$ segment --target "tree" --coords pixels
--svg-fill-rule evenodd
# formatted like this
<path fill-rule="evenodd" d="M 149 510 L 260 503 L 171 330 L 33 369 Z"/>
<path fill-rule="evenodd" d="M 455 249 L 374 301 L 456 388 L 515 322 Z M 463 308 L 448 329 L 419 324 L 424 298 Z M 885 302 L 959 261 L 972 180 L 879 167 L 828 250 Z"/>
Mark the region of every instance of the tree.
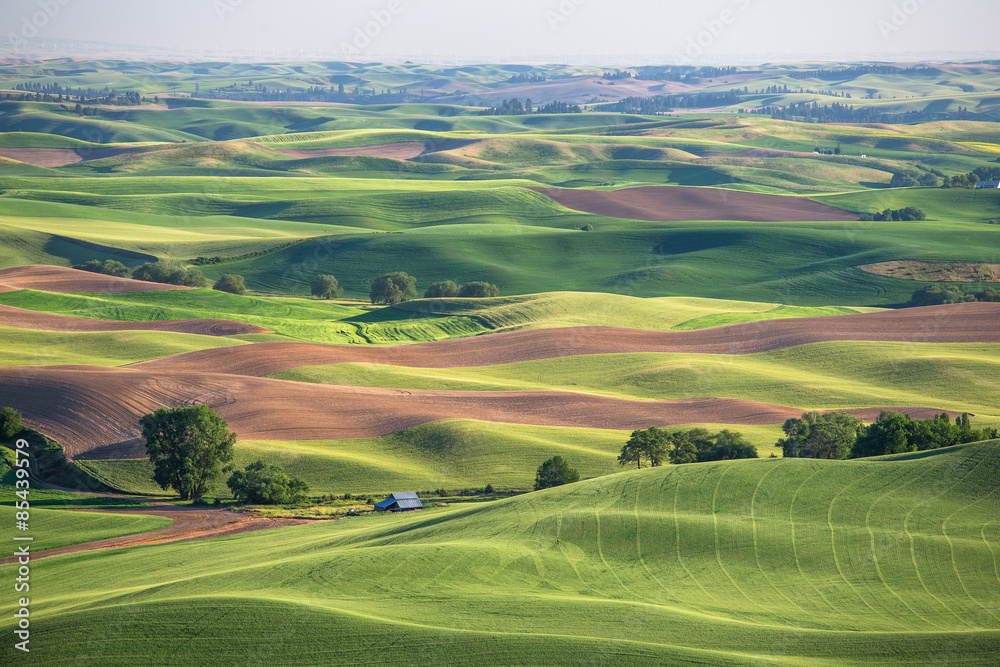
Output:
<path fill-rule="evenodd" d="M 444 298 L 457 296 L 459 292 L 459 288 L 454 281 L 448 280 L 441 282 L 433 283 L 424 294 L 424 298 Z"/>
<path fill-rule="evenodd" d="M 499 296 L 499 290 L 496 286 L 486 282 L 478 281 L 473 281 L 462 285 L 457 296 L 467 298 L 490 298 Z"/>
<path fill-rule="evenodd" d="M 370 291 L 370 299 L 373 304 L 382 303 L 393 305 L 404 301 L 416 296 L 415 284 L 416 279 L 403 272 L 393 272 L 378 277 L 374 282 Z"/>
<path fill-rule="evenodd" d="M 0 437 L 6 440 L 10 440 L 23 430 L 21 419 L 21 414 L 13 408 L 9 407 L 5 407 L 0 412 Z"/>
<path fill-rule="evenodd" d="M 247 291 L 244 277 L 236 274 L 223 274 L 214 284 L 212 289 L 239 295 L 244 295 Z"/>
<path fill-rule="evenodd" d="M 642 467 L 642 460 L 646 459 L 652 467 L 661 466 L 663 459 L 667 456 L 668 448 L 672 441 L 672 435 L 664 429 L 653 427 L 645 430 L 636 430 L 632 432 L 630 438 L 623 447 L 618 459 L 620 465 L 636 464 L 638 469 Z"/>
<path fill-rule="evenodd" d="M 181 408 L 161 408 L 154 413 L 145 415 L 140 422 L 148 456 L 154 467 L 153 479 L 165 490 L 171 488 L 178 492 L 182 500 L 201 498 L 211 487 L 215 480 L 229 469 L 229 464 L 233 459 L 233 446 L 236 440 L 236 434 L 229 431 L 226 423 L 209 407 L 204 404 Z"/>
<path fill-rule="evenodd" d="M 291 477 L 279 466 L 266 464 L 258 459 L 241 471 L 235 471 L 226 482 L 237 501 L 253 504 L 292 504 L 305 502 L 309 488 L 303 480 Z"/>
<path fill-rule="evenodd" d="M 534 487 L 536 491 L 579 481 L 580 476 L 577 470 L 570 468 L 568 464 L 562 457 L 557 455 L 541 464 L 537 470 L 535 485 Z"/>
<path fill-rule="evenodd" d="M 126 277 L 128 274 L 128 268 L 123 264 L 115 260 L 98 260 L 94 259 L 80 265 L 73 266 L 74 269 L 120 277 Z"/>
<path fill-rule="evenodd" d="M 341 295 L 342 291 L 337 280 L 334 276 L 322 274 L 314 277 L 310 284 L 311 290 L 311 294 L 319 298 L 330 299 Z"/>

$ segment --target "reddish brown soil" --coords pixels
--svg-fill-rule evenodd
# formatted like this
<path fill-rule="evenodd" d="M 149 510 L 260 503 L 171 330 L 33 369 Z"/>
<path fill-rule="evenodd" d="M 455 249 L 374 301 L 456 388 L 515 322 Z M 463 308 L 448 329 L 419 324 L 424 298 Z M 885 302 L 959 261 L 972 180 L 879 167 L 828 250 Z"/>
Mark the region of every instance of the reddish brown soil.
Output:
<path fill-rule="evenodd" d="M 136 148 L 112 148 L 91 148 L 75 149 L 53 148 L 0 148 L 0 156 L 17 161 L 42 167 L 60 167 L 88 160 L 94 160 L 111 157 L 136 150 Z"/>
<path fill-rule="evenodd" d="M 712 188 L 671 186 L 646 186 L 615 191 L 605 191 L 541 188 L 530 188 L 547 196 L 567 208 L 603 216 L 626 219 L 654 221 L 719 220 L 775 222 L 808 221 L 854 221 L 858 216 L 849 212 L 803 198 L 742 192 Z"/>
<path fill-rule="evenodd" d="M 148 331 L 159 331 L 219 336 L 268 332 L 268 330 L 257 326 L 235 321 L 219 319 L 196 319 L 149 321 L 134 322 L 130 321 L 100 320 L 35 312 L 4 305 L 0 305 L 0 326 L 7 326 L 40 330 L 75 332 Z"/>
<path fill-rule="evenodd" d="M 149 508 L 102 510 L 64 510 L 69 511 L 97 511 L 118 514 L 137 514 L 166 517 L 173 520 L 173 524 L 155 531 L 78 544 L 31 553 L 32 560 L 61 554 L 104 549 L 112 549 L 218 537 L 262 529 L 306 523 L 311 521 L 295 519 L 275 519 L 259 517 L 248 513 L 241 513 L 203 507 L 179 506 L 164 502 L 152 502 Z M 0 564 L 15 562 L 17 557 L 0 558 Z"/>
<path fill-rule="evenodd" d="M 260 377 L 295 367 L 352 362 L 433 368 L 484 366 L 575 355 L 649 352 L 670 353 L 750 354 L 816 342 L 845 340 L 943 343 L 1000 342 L 1000 303 L 966 303 L 829 317 L 769 320 L 694 331 L 656 331 L 601 327 L 525 330 L 427 343 L 395 346 L 341 346 L 304 343 L 266 343 L 191 352 L 141 363 L 132 367 L 150 371 L 191 372 L 202 371 Z"/>
<path fill-rule="evenodd" d="M 156 291 L 191 289 L 187 287 L 122 278 L 62 267 L 45 265 L 27 265 L 0 270 L 0 292 L 28 289 L 62 293 L 110 293 Z"/>
<path fill-rule="evenodd" d="M 241 439 L 286 441 L 358 438 L 385 435 L 432 421 L 455 418 L 470 418 L 494 422 L 626 430 L 683 423 L 773 424 L 801 414 L 801 409 L 727 398 L 694 398 L 665 401 L 630 400 L 567 392 L 476 392 L 404 390 L 332 386 L 202 372 L 191 373 L 109 369 L 93 367 L 0 367 L 0 405 L 9 405 L 22 412 L 25 423 L 62 443 L 71 458 L 138 458 L 145 455 L 138 426 L 140 417 L 159 408 L 205 403 L 216 410 Z M 897 408 L 921 417 L 941 412 L 933 409 Z M 879 409 L 850 411 L 869 420 L 877 416 Z"/>

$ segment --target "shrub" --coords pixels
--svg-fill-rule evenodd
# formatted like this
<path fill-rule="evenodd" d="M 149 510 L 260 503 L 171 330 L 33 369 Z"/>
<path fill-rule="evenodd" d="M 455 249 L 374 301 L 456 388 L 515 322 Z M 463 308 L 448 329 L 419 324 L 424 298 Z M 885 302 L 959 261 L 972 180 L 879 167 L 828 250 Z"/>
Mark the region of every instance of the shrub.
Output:
<path fill-rule="evenodd" d="M 582 231 L 589 232 L 594 230 L 594 228 L 592 224 L 587 224 L 579 228 Z"/>
<path fill-rule="evenodd" d="M 16 410 L 10 407 L 5 407 L 0 412 L 0 437 L 6 440 L 10 440 L 23 430 L 21 419 L 21 414 Z"/>
<path fill-rule="evenodd" d="M 80 265 L 73 266 L 74 269 L 119 277 L 126 277 L 128 274 L 128 268 L 122 263 L 115 260 L 98 260 L 94 259 Z"/>
<path fill-rule="evenodd" d="M 342 291 L 336 278 L 331 275 L 318 275 L 310 282 L 311 294 L 319 298 L 329 299 L 341 295 Z"/>
<path fill-rule="evenodd" d="M 243 276 L 234 274 L 224 274 L 213 284 L 213 289 L 239 295 L 245 295 L 247 290 Z"/>
<path fill-rule="evenodd" d="M 454 297 L 459 294 L 459 288 L 454 281 L 448 280 L 447 281 L 439 282 L 433 284 L 425 291 L 424 298 L 441 298 Z"/>
<path fill-rule="evenodd" d="M 303 480 L 288 476 L 280 466 L 270 465 L 259 460 L 249 464 L 243 471 L 235 471 L 226 483 L 238 501 L 253 504 L 292 504 L 304 502 L 307 498 L 308 486 Z"/>
<path fill-rule="evenodd" d="M 457 296 L 468 298 L 489 298 L 499 296 L 499 289 L 494 285 L 480 281 L 475 281 L 462 285 Z"/>

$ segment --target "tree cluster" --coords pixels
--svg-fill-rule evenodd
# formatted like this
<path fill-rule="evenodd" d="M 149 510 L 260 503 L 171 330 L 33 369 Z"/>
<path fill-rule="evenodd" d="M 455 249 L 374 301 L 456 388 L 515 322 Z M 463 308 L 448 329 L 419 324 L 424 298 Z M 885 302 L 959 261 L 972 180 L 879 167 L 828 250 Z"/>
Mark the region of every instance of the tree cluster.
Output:
<path fill-rule="evenodd" d="M 416 294 L 416 279 L 403 272 L 393 272 L 381 275 L 373 282 L 370 292 L 371 303 L 376 304 L 380 303 L 392 305 L 414 298 Z"/>
<path fill-rule="evenodd" d="M 742 434 L 729 430 L 723 430 L 714 434 L 703 428 L 672 431 L 665 428 L 652 427 L 648 429 L 633 431 L 629 439 L 622 449 L 618 459 L 620 465 L 635 465 L 640 469 L 645 464 L 655 467 L 662 465 L 667 460 L 673 464 L 753 458 L 759 457 L 756 448 Z"/>
<path fill-rule="evenodd" d="M 631 79 L 635 76 L 631 71 L 625 70 L 618 70 L 611 72 L 604 72 L 601 79 L 608 80 L 616 80 Z"/>
<path fill-rule="evenodd" d="M 206 287 L 208 283 L 207 279 L 199 271 L 186 269 L 176 262 L 161 262 L 143 264 L 133 269 L 131 277 L 138 280 L 195 287 Z"/>
<path fill-rule="evenodd" d="M 903 171 L 894 173 L 890 181 L 890 187 L 915 187 L 919 186 L 926 187 L 937 187 L 939 184 L 938 176 L 933 173 L 929 172 Z"/>
<path fill-rule="evenodd" d="M 943 185 L 944 188 L 974 188 L 979 181 L 987 181 L 1000 180 L 1000 167 L 986 166 L 982 166 L 971 172 L 944 178 Z"/>
<path fill-rule="evenodd" d="M 244 503 L 273 505 L 298 504 L 306 502 L 309 487 L 303 480 L 289 476 L 280 466 L 266 464 L 260 459 L 246 466 L 244 470 L 238 470 L 232 473 L 226 483 L 237 500 Z"/>
<path fill-rule="evenodd" d="M 1000 434 L 996 429 L 975 430 L 971 428 L 968 414 L 964 413 L 952 422 L 947 412 L 925 420 L 914 420 L 908 415 L 890 411 L 882 411 L 877 421 L 864 429 L 859 435 L 850 452 L 851 458 L 857 458 L 928 450 L 997 438 Z"/>
<path fill-rule="evenodd" d="M 968 288 L 964 286 L 950 285 L 937 283 L 926 285 L 914 292 L 908 306 L 925 306 L 972 302 L 1000 302 L 1000 288 L 994 287 L 984 287 Z"/>
<path fill-rule="evenodd" d="M 629 96 L 616 103 L 605 105 L 604 109 L 615 112 L 649 115 L 668 112 L 676 108 L 701 108 L 732 105 L 740 102 L 743 94 L 739 89 L 734 89 L 727 92 L 705 92 L 673 94 L 649 97 Z"/>
<path fill-rule="evenodd" d="M 338 281 L 333 275 L 320 275 L 314 277 L 310 284 L 311 294 L 319 298 L 325 299 L 329 299 L 340 296 L 343 293 Z"/>
<path fill-rule="evenodd" d="M 955 112 L 935 112 L 915 111 L 899 113 L 888 113 L 882 112 L 873 107 L 856 107 L 835 102 L 831 105 L 820 106 L 817 102 L 803 102 L 786 106 L 774 105 L 767 105 L 752 109 L 740 109 L 741 113 L 769 115 L 776 120 L 828 123 L 879 124 L 899 124 L 940 120 L 975 120 L 979 116 L 961 107 Z"/>
<path fill-rule="evenodd" d="M 128 268 L 122 263 L 115 260 L 95 260 L 88 261 L 83 264 L 73 266 L 74 269 L 119 277 L 124 277 L 128 276 Z"/>
<path fill-rule="evenodd" d="M 544 76 L 540 74 L 524 73 L 518 73 L 507 79 L 507 83 L 517 84 L 524 83 L 531 83 L 542 82 L 546 80 Z"/>
<path fill-rule="evenodd" d="M 529 98 L 523 104 L 517 97 L 508 100 L 504 100 L 498 105 L 480 111 L 479 115 L 488 116 L 503 115 L 523 115 L 535 113 L 557 114 L 574 113 L 581 113 L 582 109 L 579 105 L 556 101 L 551 102 L 536 109 Z"/>
<path fill-rule="evenodd" d="M 11 440 L 23 430 L 21 414 L 13 408 L 9 407 L 4 407 L 0 412 L 0 437 L 4 440 Z"/>
<path fill-rule="evenodd" d="M 786 458 L 812 458 L 833 459 L 856 458 L 929 450 L 999 437 L 996 429 L 975 430 L 971 428 L 968 414 L 964 413 L 952 423 L 947 413 L 924 420 L 914 420 L 908 415 L 890 411 L 882 411 L 877 421 L 867 427 L 859 419 L 844 413 L 806 413 L 800 418 L 789 419 L 781 426 L 786 436 L 777 442 Z"/>
<path fill-rule="evenodd" d="M 864 221 L 923 221 L 927 219 L 926 213 L 918 207 L 909 206 L 901 209 L 892 209 L 888 208 L 882 211 L 873 213 L 863 213 L 859 215 L 859 220 Z"/>
<path fill-rule="evenodd" d="M 425 291 L 424 298 L 446 298 L 450 297 L 473 298 L 489 298 L 499 296 L 499 289 L 494 285 L 481 281 L 473 281 L 459 286 L 454 281 L 448 280 L 441 282 L 434 283 Z"/>
<path fill-rule="evenodd" d="M 214 290 L 222 291 L 238 295 L 245 295 L 247 291 L 244 277 L 236 274 L 223 274 L 213 285 Z"/>

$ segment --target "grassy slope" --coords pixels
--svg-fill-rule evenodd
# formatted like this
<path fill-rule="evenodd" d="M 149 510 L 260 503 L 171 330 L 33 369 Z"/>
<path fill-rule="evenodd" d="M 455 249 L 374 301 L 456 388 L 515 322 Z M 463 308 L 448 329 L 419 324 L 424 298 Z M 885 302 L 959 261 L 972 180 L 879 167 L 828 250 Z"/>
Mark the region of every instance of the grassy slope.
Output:
<path fill-rule="evenodd" d="M 141 658 L 148 665 L 203 664 L 206 649 L 218 665 L 245 664 L 249 654 L 288 665 L 334 664 L 565 665 L 596 661 L 600 664 L 801 665 L 930 664 L 946 661 L 990 665 L 1000 647 L 999 577 L 995 566 L 1000 539 L 995 479 L 1000 469 L 1000 444 L 993 442 L 898 459 L 853 461 L 763 460 L 669 467 L 621 474 L 487 504 L 314 524 L 212 540 L 58 557 L 33 564 L 33 572 L 56 589 L 33 604 L 33 639 L 46 648 L 38 664 L 62 664 L 85 652 L 91 665 L 120 664 Z"/>
<path fill-rule="evenodd" d="M 1000 347 L 994 344 L 929 344 L 869 342 L 832 342 L 811 344 L 751 355 L 649 354 L 584 355 L 483 367 L 432 369 L 362 364 L 342 364 L 294 369 L 274 374 L 281 379 L 344 385 L 459 391 L 550 390 L 582 392 L 628 398 L 662 400 L 708 396 L 739 398 L 812 409 L 830 409 L 893 406 L 920 406 L 974 412 L 998 420 L 995 398 L 1000 395 Z"/>
<path fill-rule="evenodd" d="M 28 290 L 0 294 L 0 303 L 35 311 L 100 319 L 141 321 L 206 317 L 243 321 L 274 330 L 278 336 L 317 342 L 351 344 L 415 342 L 474 335 L 491 331 L 525 328 L 599 325 L 646 329 L 693 328 L 776 318 L 832 315 L 869 309 L 787 307 L 774 304 L 676 297 L 655 300 L 596 293 L 550 293 L 488 299 L 415 300 L 392 307 L 370 309 L 366 306 L 297 298 L 241 296 L 206 290 L 105 294 L 57 294 Z M 258 340 L 256 335 L 245 339 Z"/>
<path fill-rule="evenodd" d="M 519 425 L 470 420 L 440 420 L 383 437 L 350 440 L 289 442 L 241 441 L 236 445 L 238 467 L 260 458 L 277 465 L 306 480 L 313 495 L 330 493 L 389 492 L 403 488 L 420 490 L 478 488 L 490 484 L 498 488 L 531 488 L 538 465 L 553 455 L 563 455 L 585 478 L 604 475 L 621 470 L 616 459 L 630 433 L 606 430 Z M 109 486 L 133 493 L 163 493 L 150 479 L 152 469 L 146 460 L 81 460 L 77 464 Z M 779 426 L 736 427 L 706 424 L 712 431 L 728 428 L 741 431 L 758 447 L 761 456 L 770 456 L 781 433 Z M 210 495 L 229 496 L 229 490 L 220 482 Z"/>
<path fill-rule="evenodd" d="M 30 547 L 33 552 L 86 542 L 156 530 L 171 524 L 172 520 L 161 517 L 138 515 L 116 515 L 93 512 L 69 512 L 58 510 L 33 507 L 30 511 L 30 532 L 21 534 L 35 537 Z M 13 530 L 16 510 L 10 505 L 0 506 L 0 519 Z"/>
<path fill-rule="evenodd" d="M 236 345 L 242 342 L 219 337 L 165 332 L 132 331 L 99 333 L 46 331 L 0 326 L 0 345 L 4 349 L 0 359 L 1 366 L 78 364 L 108 366 L 117 366 L 189 351 Z"/>

